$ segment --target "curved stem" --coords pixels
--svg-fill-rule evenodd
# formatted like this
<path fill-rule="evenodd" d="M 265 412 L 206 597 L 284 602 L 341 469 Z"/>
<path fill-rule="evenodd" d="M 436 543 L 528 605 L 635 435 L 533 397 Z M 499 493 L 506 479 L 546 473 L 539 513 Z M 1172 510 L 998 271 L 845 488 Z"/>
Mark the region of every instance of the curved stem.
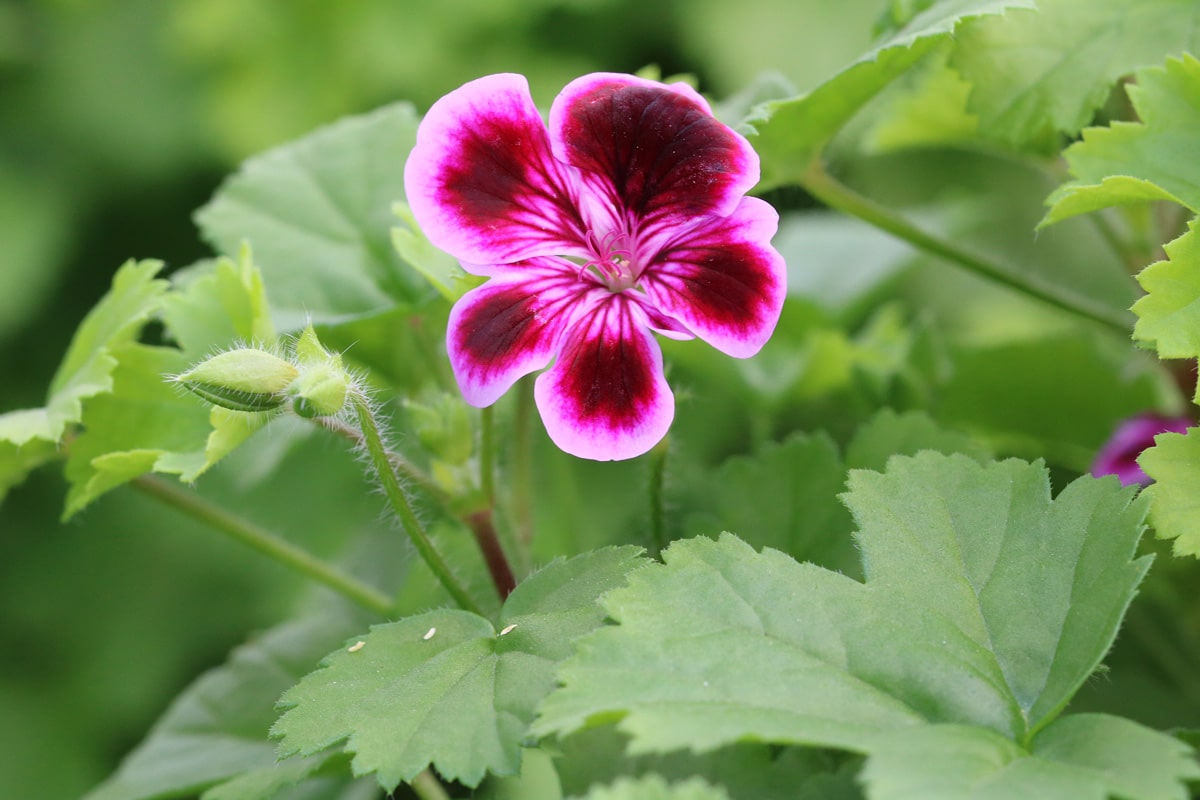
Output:
<path fill-rule="evenodd" d="M 918 249 L 946 260 L 970 272 L 1066 311 L 1087 318 L 1127 337 L 1131 336 L 1132 326 L 1128 314 L 1044 281 L 1034 275 L 1023 273 L 1003 263 L 992 261 L 921 230 L 893 211 L 857 193 L 828 174 L 818 160 L 814 160 L 802 182 L 803 187 L 828 207 L 858 218 L 907 242 Z"/>
<path fill-rule="evenodd" d="M 480 446 L 480 483 L 482 492 L 488 508 L 493 508 L 495 503 L 495 488 L 494 475 L 495 471 L 494 418 L 494 406 L 489 406 L 481 409 L 480 414 L 481 427 Z"/>
<path fill-rule="evenodd" d="M 389 596 L 341 572 L 322 560 L 271 532 L 228 511 L 195 493 L 169 481 L 147 474 L 136 478 L 130 483 L 134 487 L 250 547 L 312 580 L 333 590 L 364 608 L 385 617 L 393 615 L 396 610 Z"/>
<path fill-rule="evenodd" d="M 665 527 L 663 489 L 666 463 L 669 451 L 669 433 L 649 452 L 649 502 L 652 557 L 657 557 L 667 545 Z"/>
<path fill-rule="evenodd" d="M 483 615 L 482 609 L 469 594 L 453 573 L 430 539 L 416 516 L 406 493 L 400 483 L 384 444 L 369 401 L 361 391 L 353 390 L 350 399 L 357 416 L 365 448 L 391 506 L 401 521 L 402 526 L 422 558 L 438 580 L 462 609 Z"/>
<path fill-rule="evenodd" d="M 426 769 L 414 778 L 409 785 L 420 800 L 452 800 L 449 795 L 431 770 Z"/>
<path fill-rule="evenodd" d="M 533 534 L 533 435 L 532 420 L 534 409 L 534 398 L 532 376 L 526 376 L 517 383 L 517 400 L 513 430 L 514 449 L 513 456 L 513 513 L 516 523 L 517 537 L 524 559 L 528 562 Z"/>

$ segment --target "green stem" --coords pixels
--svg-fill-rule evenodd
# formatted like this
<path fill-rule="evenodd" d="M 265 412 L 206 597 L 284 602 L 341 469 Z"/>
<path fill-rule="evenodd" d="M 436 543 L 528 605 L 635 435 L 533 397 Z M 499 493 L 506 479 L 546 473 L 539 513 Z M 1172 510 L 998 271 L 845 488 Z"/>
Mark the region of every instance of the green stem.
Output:
<path fill-rule="evenodd" d="M 657 557 L 667 545 L 665 527 L 663 489 L 666 463 L 669 451 L 669 433 L 649 452 L 649 489 L 650 521 L 652 557 Z"/>
<path fill-rule="evenodd" d="M 857 193 L 829 175 L 819 161 L 815 160 L 801 182 L 807 191 L 827 206 L 862 220 L 907 242 L 918 249 L 946 260 L 968 271 L 1066 311 L 1087 318 L 1127 337 L 1131 335 L 1132 326 L 1126 312 L 1113 309 L 1005 265 L 970 252 L 949 241 L 938 238 L 916 227 L 895 212 Z"/>
<path fill-rule="evenodd" d="M 436 484 L 431 477 L 403 456 L 391 449 L 386 449 L 387 457 L 393 467 L 407 479 L 417 484 L 441 503 L 446 503 L 445 493 Z M 359 446 L 365 447 L 365 441 L 361 432 L 352 426 L 345 423 L 335 417 L 322 416 L 312 418 L 313 422 Z"/>
<path fill-rule="evenodd" d="M 420 800 L 451 800 L 450 796 L 433 773 L 427 769 L 416 776 L 409 785 Z"/>
<path fill-rule="evenodd" d="M 274 560 L 335 591 L 364 608 L 385 617 L 393 615 L 396 610 L 390 597 L 339 571 L 322 560 L 276 535 L 220 507 L 197 494 L 176 484 L 151 475 L 143 475 L 131 481 L 134 487 L 250 547 Z"/>
<path fill-rule="evenodd" d="M 482 609 L 467 592 L 452 572 L 429 538 L 416 516 L 408 497 L 400 483 L 384 444 L 369 401 L 361 391 L 353 390 L 350 399 L 358 419 L 365 448 L 391 506 L 399 518 L 402 526 L 422 558 L 438 580 L 462 609 L 483 615 Z"/>
<path fill-rule="evenodd" d="M 519 381 L 517 387 L 517 403 L 513 428 L 514 449 L 513 456 L 513 513 L 516 521 L 517 539 L 521 551 L 527 559 L 531 547 L 534 527 L 533 514 L 533 434 L 532 421 L 534 409 L 533 385 L 531 377 L 527 376 Z"/>
<path fill-rule="evenodd" d="M 488 508 L 493 508 L 495 504 L 495 491 L 494 474 L 495 470 L 494 419 L 494 406 L 489 406 L 481 409 L 480 468 L 480 483 L 482 492 Z"/>

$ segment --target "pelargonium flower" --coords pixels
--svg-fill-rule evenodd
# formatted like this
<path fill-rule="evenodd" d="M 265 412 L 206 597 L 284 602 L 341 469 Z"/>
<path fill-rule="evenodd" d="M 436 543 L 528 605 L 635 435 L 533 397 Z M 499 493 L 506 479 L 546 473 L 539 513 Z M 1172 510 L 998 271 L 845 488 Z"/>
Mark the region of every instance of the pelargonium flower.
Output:
<path fill-rule="evenodd" d="M 1145 449 L 1153 446 L 1156 435 L 1167 432 L 1185 433 L 1191 423 L 1187 417 L 1165 417 L 1152 413 L 1145 413 L 1126 419 L 1119 424 L 1113 434 L 1098 453 L 1091 467 L 1093 476 L 1116 475 L 1123 485 L 1148 484 L 1152 481 L 1138 464 L 1137 459 Z"/>
<path fill-rule="evenodd" d="M 784 262 L 770 244 L 779 215 L 766 202 L 744 195 L 759 179 L 758 157 L 744 138 L 714 118 L 707 102 L 686 84 L 667 85 L 627 75 L 597 73 L 572 81 L 553 102 L 547 127 L 537 110 L 522 75 L 497 74 L 472 81 L 437 101 L 421 123 L 405 175 L 407 199 L 422 230 L 435 245 L 458 258 L 465 270 L 490 279 L 461 297 L 450 314 L 447 341 L 449 357 L 465 400 L 478 407 L 493 404 L 520 376 L 554 365 L 537 378 L 534 398 L 549 435 L 561 450 L 598 461 L 629 458 L 648 451 L 667 431 L 674 416 L 674 398 L 664 378 L 661 351 L 651 331 L 676 339 L 699 338 L 733 357 L 750 357 L 768 340 L 778 320 L 785 292 Z"/>

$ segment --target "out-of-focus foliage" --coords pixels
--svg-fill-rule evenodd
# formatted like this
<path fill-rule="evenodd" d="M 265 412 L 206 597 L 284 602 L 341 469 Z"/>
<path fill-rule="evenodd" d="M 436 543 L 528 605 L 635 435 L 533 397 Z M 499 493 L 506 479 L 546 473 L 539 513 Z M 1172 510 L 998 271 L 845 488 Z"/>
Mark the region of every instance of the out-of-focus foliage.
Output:
<path fill-rule="evenodd" d="M 538 102 L 546 103 L 570 78 L 591 70 L 633 71 L 655 62 L 667 73 L 692 72 L 718 97 L 738 89 L 763 68 L 773 68 L 797 86 L 812 85 L 864 48 L 879 4 L 873 0 L 838 3 L 749 0 L 741 4 L 586 0 L 475 0 L 452 4 L 400 1 L 246 3 L 239 0 L 107 0 L 93 4 L 71 0 L 0 0 L 0 411 L 39 406 L 77 323 L 108 288 L 115 267 L 130 257 L 163 258 L 168 272 L 209 254 L 190 218 L 241 159 L 340 117 L 404 99 L 422 109 L 450 88 L 484 73 L 509 70 L 527 74 Z M 297 580 L 131 492 L 108 496 L 67 527 L 55 526 L 64 499 L 61 476 L 46 470 L 13 491 L 0 508 L 0 646 L 13 656 L 0 665 L 0 797 L 76 798 L 107 774 L 174 694 L 203 666 L 218 664 L 247 629 L 272 625 L 292 606 Z M 333 522 L 328 496 L 359 493 L 356 468 L 327 441 L 275 431 L 199 484 L 202 492 L 328 556 L 342 552 L 350 531 L 375 525 L 379 506 L 366 496 L 349 518 Z M 422 341 L 407 320 L 383 317 L 337 331 L 335 341 L 387 375 L 411 375 L 414 361 L 384 342 Z M 572 465 L 572 473 L 599 474 L 593 490 L 620 498 L 622 474 L 601 465 Z M 588 519 L 579 535 L 611 536 L 628 509 L 614 502 L 611 514 Z M 322 476 L 301 465 L 305 449 L 321 453 Z M 275 463 L 285 467 L 268 485 L 248 482 Z M 564 511 L 557 507 L 541 514 L 550 527 Z M 54 454 L 25 450 L 35 462 Z"/>

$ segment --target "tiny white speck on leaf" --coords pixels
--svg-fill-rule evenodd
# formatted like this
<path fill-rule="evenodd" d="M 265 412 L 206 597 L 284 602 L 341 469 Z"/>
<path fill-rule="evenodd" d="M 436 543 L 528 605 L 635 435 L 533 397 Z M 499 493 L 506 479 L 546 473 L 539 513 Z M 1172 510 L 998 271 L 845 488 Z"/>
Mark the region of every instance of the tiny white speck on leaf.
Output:
<path fill-rule="evenodd" d="M 363 649 L 366 643 L 364 640 L 359 640 L 348 648 L 348 652 L 355 653 Z"/>
<path fill-rule="evenodd" d="M 423 640 L 427 641 L 431 639 L 436 633 L 436 627 L 431 627 L 425 634 L 423 637 Z"/>
<path fill-rule="evenodd" d="M 507 626 L 500 631 L 499 635 L 502 636 L 506 635 L 516 628 L 518 624 L 514 623 Z"/>

